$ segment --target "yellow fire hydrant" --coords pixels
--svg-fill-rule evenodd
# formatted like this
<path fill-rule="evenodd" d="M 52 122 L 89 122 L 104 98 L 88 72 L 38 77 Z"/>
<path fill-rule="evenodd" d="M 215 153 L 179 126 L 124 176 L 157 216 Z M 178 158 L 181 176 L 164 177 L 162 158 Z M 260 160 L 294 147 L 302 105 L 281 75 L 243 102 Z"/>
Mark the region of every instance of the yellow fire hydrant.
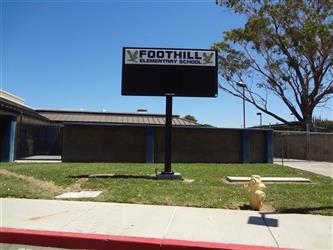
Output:
<path fill-rule="evenodd" d="M 245 189 L 246 188 L 249 193 L 250 207 L 255 210 L 260 210 L 264 201 L 266 197 L 266 196 L 265 192 L 262 191 L 266 189 L 266 187 L 261 181 L 261 177 L 258 175 L 252 175 L 249 183 L 244 185 Z"/>

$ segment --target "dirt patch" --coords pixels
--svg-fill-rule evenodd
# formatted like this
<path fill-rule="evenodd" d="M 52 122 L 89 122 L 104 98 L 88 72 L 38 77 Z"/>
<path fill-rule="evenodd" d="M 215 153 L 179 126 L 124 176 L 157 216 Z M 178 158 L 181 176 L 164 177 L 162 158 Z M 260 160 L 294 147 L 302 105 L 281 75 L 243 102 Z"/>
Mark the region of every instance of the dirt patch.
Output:
<path fill-rule="evenodd" d="M 272 213 L 276 212 L 276 210 L 273 205 L 274 205 L 273 202 L 264 202 L 260 210 L 258 211 L 261 212 L 267 212 Z M 241 206 L 239 206 L 240 211 L 241 210 L 252 210 L 254 211 L 249 205 L 245 204 Z"/>
<path fill-rule="evenodd" d="M 0 169 L 0 175 L 12 177 L 25 181 L 33 185 L 37 186 L 41 189 L 53 194 L 54 195 L 61 193 L 69 192 L 82 191 L 82 185 L 88 181 L 88 178 L 82 178 L 78 179 L 75 183 L 66 188 L 61 187 L 55 184 L 51 181 L 42 180 L 29 176 L 21 175 L 10 171 L 5 169 Z"/>
<path fill-rule="evenodd" d="M 242 204 L 232 203 L 224 206 L 223 208 L 227 209 L 238 210 L 250 210 L 255 211 L 247 204 Z M 276 212 L 276 209 L 274 207 L 274 203 L 272 202 L 264 202 L 259 212 L 267 212 L 271 213 Z"/>
<path fill-rule="evenodd" d="M 88 178 L 79 178 L 75 183 L 65 189 L 66 192 L 73 191 L 82 191 L 82 187 L 81 186 L 88 181 Z"/>
<path fill-rule="evenodd" d="M 264 202 L 264 203 L 261 208 L 260 211 L 263 212 L 276 212 L 276 209 L 274 207 L 272 203 L 268 202 Z"/>
<path fill-rule="evenodd" d="M 188 184 L 193 182 L 194 180 L 195 179 L 191 179 L 183 178 L 182 182 L 184 183 L 188 183 Z"/>
<path fill-rule="evenodd" d="M 47 190 L 48 192 L 55 193 L 60 193 L 64 191 L 64 189 L 59 186 L 58 186 L 52 182 L 38 179 L 35 178 L 30 176 L 21 175 L 4 169 L 0 169 L 0 175 L 2 175 L 17 178 L 17 179 L 25 181 L 37 186 L 44 190 Z"/>
<path fill-rule="evenodd" d="M 232 204 L 228 204 L 222 207 L 225 209 L 237 210 L 241 210 L 241 208 L 242 206 L 238 204 L 230 203 Z"/>

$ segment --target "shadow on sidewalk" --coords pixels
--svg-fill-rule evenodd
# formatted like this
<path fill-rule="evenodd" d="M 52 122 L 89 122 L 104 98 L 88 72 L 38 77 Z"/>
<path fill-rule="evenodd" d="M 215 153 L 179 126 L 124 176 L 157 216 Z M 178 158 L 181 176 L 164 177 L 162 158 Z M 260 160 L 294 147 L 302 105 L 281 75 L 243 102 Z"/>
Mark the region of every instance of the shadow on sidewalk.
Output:
<path fill-rule="evenodd" d="M 260 217 L 252 216 L 250 216 L 247 223 L 250 224 L 262 226 L 273 227 L 277 227 L 279 226 L 278 219 L 268 218 L 267 219 L 266 214 L 276 214 L 274 213 L 260 213 Z"/>
<path fill-rule="evenodd" d="M 321 207 L 298 208 L 294 208 L 284 209 L 279 210 L 276 212 L 258 212 L 260 213 L 260 217 L 252 216 L 250 216 L 247 223 L 250 224 L 262 226 L 273 227 L 277 227 L 279 226 L 278 219 L 268 218 L 267 219 L 266 215 L 273 214 L 286 214 L 290 213 L 305 214 L 311 214 L 311 212 L 320 210 L 329 209 L 333 209 L 333 206 L 323 206 Z"/>

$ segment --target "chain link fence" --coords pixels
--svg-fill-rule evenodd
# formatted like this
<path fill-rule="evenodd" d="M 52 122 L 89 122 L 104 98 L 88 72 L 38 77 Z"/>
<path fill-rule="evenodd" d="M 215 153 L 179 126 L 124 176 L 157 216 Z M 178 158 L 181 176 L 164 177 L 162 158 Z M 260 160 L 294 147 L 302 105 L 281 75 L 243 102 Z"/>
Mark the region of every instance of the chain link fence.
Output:
<path fill-rule="evenodd" d="M 274 131 L 274 157 L 284 159 L 297 159 L 313 161 L 324 161 L 333 162 L 333 133 L 312 132 L 296 131 Z"/>

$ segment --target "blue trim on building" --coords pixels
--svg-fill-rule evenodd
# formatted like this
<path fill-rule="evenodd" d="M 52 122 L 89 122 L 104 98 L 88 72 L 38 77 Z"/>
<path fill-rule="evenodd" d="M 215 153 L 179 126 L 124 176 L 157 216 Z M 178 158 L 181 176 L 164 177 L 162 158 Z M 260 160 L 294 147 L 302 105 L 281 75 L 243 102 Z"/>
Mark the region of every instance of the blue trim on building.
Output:
<path fill-rule="evenodd" d="M 16 134 L 15 136 L 16 128 L 16 121 L 15 117 L 7 116 L 2 116 L 0 121 L 1 123 L 1 132 L 0 130 L 1 136 L 1 141 L 0 150 L 1 148 L 0 157 L 0 161 L 5 162 L 13 162 L 15 159 L 15 140 Z"/>
<path fill-rule="evenodd" d="M 245 163 L 249 163 L 250 161 L 250 145 L 249 134 L 249 130 L 247 129 L 243 129 L 242 132 L 242 162 Z"/>
<path fill-rule="evenodd" d="M 267 130 L 266 135 L 266 159 L 267 163 L 273 163 L 274 150 L 273 149 L 273 130 Z"/>
<path fill-rule="evenodd" d="M 149 163 L 154 163 L 154 128 L 152 127 L 147 127 L 146 130 L 146 162 Z"/>
<path fill-rule="evenodd" d="M 9 130 L 8 123 L 8 119 L 4 117 L 2 121 L 3 123 L 1 127 L 1 132 L 0 130 L 1 135 L 0 160 L 2 162 L 8 162 L 8 134 Z"/>
<path fill-rule="evenodd" d="M 10 128 L 9 133 L 10 131 L 9 138 L 9 156 L 8 158 L 9 162 L 13 162 L 15 159 L 14 160 L 15 152 L 15 140 L 16 124 L 16 120 L 11 119 L 10 121 L 9 119 L 9 126 Z"/>

